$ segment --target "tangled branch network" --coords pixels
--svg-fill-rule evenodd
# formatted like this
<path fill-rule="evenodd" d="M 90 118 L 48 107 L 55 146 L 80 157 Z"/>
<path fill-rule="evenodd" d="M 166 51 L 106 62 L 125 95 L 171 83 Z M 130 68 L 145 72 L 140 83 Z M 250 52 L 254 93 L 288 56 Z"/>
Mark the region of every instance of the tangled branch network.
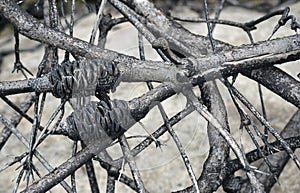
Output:
<path fill-rule="evenodd" d="M 300 56 L 300 40 L 298 34 L 275 38 L 277 32 L 290 22 L 290 28 L 285 30 L 297 32 L 300 26 L 295 17 L 290 14 L 290 8 L 278 9 L 248 22 L 242 23 L 218 19 L 227 1 L 221 0 L 216 8 L 214 19 L 210 19 L 209 3 L 204 0 L 200 6 L 205 19 L 181 17 L 158 9 L 155 4 L 147 0 L 96 0 L 91 2 L 70 0 L 66 1 L 47 0 L 43 1 L 34 1 L 34 9 L 42 11 L 40 21 L 35 14 L 25 11 L 26 3 L 7 0 L 0 0 L 0 15 L 2 19 L 13 25 L 15 44 L 13 52 L 0 52 L 0 56 L 15 55 L 14 71 L 21 71 L 26 79 L 10 80 L 1 80 L 0 85 L 0 95 L 5 104 L 13 108 L 16 114 L 9 120 L 4 113 L 0 113 L 0 120 L 4 126 L 0 138 L 0 150 L 4 150 L 12 133 L 26 146 L 26 151 L 7 162 L 0 172 L 6 172 L 10 167 L 19 164 L 12 192 L 44 192 L 55 189 L 58 183 L 67 192 L 76 192 L 81 178 L 77 176 L 81 167 L 85 165 L 91 191 L 96 193 L 105 188 L 107 192 L 116 192 L 119 182 L 136 192 L 150 192 L 159 190 L 148 182 L 157 181 L 155 177 L 146 178 L 137 159 L 149 162 L 154 153 L 144 154 L 154 142 L 156 150 L 161 149 L 163 157 L 168 154 L 161 136 L 168 135 L 173 141 L 170 145 L 176 148 L 184 169 L 172 175 L 186 174 L 188 180 L 183 187 L 170 187 L 168 191 L 178 188 L 178 192 L 215 192 L 222 186 L 225 192 L 269 192 L 276 182 L 289 159 L 293 161 L 299 175 L 300 164 L 295 151 L 300 145 L 299 131 L 300 86 L 299 79 L 277 66 L 287 63 L 296 66 Z M 174 125 L 181 123 L 194 112 L 206 123 L 208 144 L 206 160 L 202 162 L 190 155 Z M 262 86 L 297 110 L 283 130 L 275 129 L 269 121 Z M 137 30 L 137 57 L 106 49 L 109 33 L 125 23 Z M 41 148 L 52 137 L 63 136 L 73 142 L 72 155 L 58 166 L 52 167 Z M 35 70 L 36 76 L 21 61 L 20 34 L 46 47 L 42 58 Z M 215 26 L 220 24 L 242 29 L 249 39 L 250 44 L 234 46 L 214 38 Z M 76 18 L 83 19 L 79 6 L 86 7 L 88 14 L 97 13 L 89 42 L 74 37 Z M 235 85 L 240 82 L 241 75 L 258 83 L 259 105 L 249 101 Z M 258 29 L 257 25 L 276 16 L 280 17 L 266 40 L 255 43 L 252 31 Z M 113 97 L 111 93 L 120 90 L 126 92 L 132 83 L 145 83 L 147 90 L 128 100 Z M 176 113 L 170 119 L 168 109 L 163 106 L 164 102 L 180 95 L 185 97 L 184 109 L 176 109 Z M 142 122 L 156 109 L 162 120 L 162 125 L 150 131 Z M 181 22 L 206 23 L 208 36 L 195 34 L 185 28 Z M 52 115 L 46 116 L 49 93 L 53 95 L 52 99 L 60 102 Z M 151 46 L 151 50 L 161 59 L 157 60 L 146 60 L 145 39 Z M 22 117 L 30 122 L 29 140 L 22 133 L 20 124 Z M 249 151 L 243 147 L 244 138 L 235 134 L 244 131 L 247 135 L 247 139 L 255 150 Z M 106 184 L 100 183 L 98 169 L 94 166 L 97 161 L 106 173 Z M 238 130 L 234 130 L 229 122 L 233 108 L 235 113 L 234 118 L 238 123 Z M 129 136 L 129 132 L 138 124 L 144 132 Z M 19 95 L 23 102 L 20 106 L 8 99 L 12 96 Z M 164 179 L 178 185 L 177 178 Z M 114 155 L 117 146 L 121 149 L 119 157 Z M 251 163 L 262 159 L 260 167 Z M 196 118 L 192 117 L 192 127 L 196 127 Z M 41 171 L 38 160 L 48 172 Z M 184 131 L 189 134 L 190 128 L 185 124 Z M 65 116 L 66 109 L 72 107 L 69 115 Z M 226 89 L 226 94 L 219 90 L 221 86 Z M 33 106 L 32 114 L 26 112 Z M 232 105 L 226 102 L 225 94 Z M 127 164 L 130 172 L 124 171 Z M 239 170 L 243 171 L 241 175 L 235 173 Z M 59 55 L 60 51 L 64 51 L 64 56 Z M 82 146 L 78 152 L 78 142 Z M 123 83 L 129 83 L 126 88 Z M 47 120 L 43 125 L 45 115 Z"/>

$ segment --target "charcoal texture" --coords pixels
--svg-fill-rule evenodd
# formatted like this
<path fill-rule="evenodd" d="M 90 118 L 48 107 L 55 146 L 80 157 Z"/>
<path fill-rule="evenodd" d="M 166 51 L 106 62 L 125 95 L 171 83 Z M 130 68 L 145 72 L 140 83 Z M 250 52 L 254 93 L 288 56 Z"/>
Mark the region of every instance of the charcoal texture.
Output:
<path fill-rule="evenodd" d="M 136 122 L 132 117 L 126 101 L 118 100 L 112 100 L 111 102 L 101 101 L 100 102 L 92 101 L 86 105 L 74 111 L 67 119 L 67 123 L 69 126 L 69 128 L 75 129 L 78 133 L 81 140 L 87 145 L 91 143 L 99 142 L 103 141 L 108 142 L 106 140 L 113 141 L 120 136 Z"/>
<path fill-rule="evenodd" d="M 81 97 L 94 96 L 96 91 L 100 93 L 109 93 L 110 90 L 114 88 L 120 73 L 118 69 L 116 64 L 113 62 L 86 59 L 82 59 L 82 60 L 70 62 L 65 62 L 60 65 L 53 70 L 50 74 L 50 80 L 54 88 L 52 92 L 55 97 L 60 98 L 71 97 L 75 98 Z"/>

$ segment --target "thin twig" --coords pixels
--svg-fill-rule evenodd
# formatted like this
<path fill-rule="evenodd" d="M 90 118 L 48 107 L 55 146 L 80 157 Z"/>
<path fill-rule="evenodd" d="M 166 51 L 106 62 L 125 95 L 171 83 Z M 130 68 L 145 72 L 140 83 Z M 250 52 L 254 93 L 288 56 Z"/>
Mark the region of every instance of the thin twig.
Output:
<path fill-rule="evenodd" d="M 266 164 L 269 166 L 271 172 L 273 167 L 266 156 L 260 148 L 260 147 L 255 137 L 251 131 L 249 126 L 252 126 L 255 131 L 257 135 L 264 143 L 264 144 L 270 148 L 272 148 L 269 144 L 266 137 L 261 133 L 255 124 L 252 119 L 240 105 L 236 100 L 236 99 L 232 92 L 231 87 L 228 87 L 229 92 L 233 102 L 237 109 L 241 119 L 240 128 L 241 131 L 244 127 L 245 128 L 251 139 L 261 154 Z"/>
<path fill-rule="evenodd" d="M 286 142 L 279 134 L 271 125 L 268 121 L 266 121 L 263 117 L 245 97 L 234 87 L 228 83 L 229 82 L 225 80 L 224 84 L 228 87 L 231 87 L 232 93 L 247 107 L 258 120 L 262 123 L 277 140 L 281 142 L 284 148 L 289 155 L 295 163 L 298 168 L 300 169 L 300 163 L 297 157 L 289 146 Z"/>
<path fill-rule="evenodd" d="M 89 43 L 92 44 L 94 44 L 96 36 L 97 31 L 99 28 L 100 23 L 103 16 L 103 13 L 107 0 L 101 0 L 101 3 L 99 9 L 97 11 L 97 18 L 94 24 L 90 38 L 90 39 Z"/>
<path fill-rule="evenodd" d="M 88 174 L 88 179 L 90 184 L 91 192 L 94 193 L 100 193 L 99 187 L 98 186 L 97 179 L 95 174 L 94 165 L 92 161 L 93 160 L 88 160 L 85 164 L 86 168 L 87 176 Z M 86 147 L 82 142 L 81 145 L 82 143 L 82 148 L 84 149 Z"/>
<path fill-rule="evenodd" d="M 30 93 L 32 94 L 28 94 L 24 100 L 24 101 L 20 106 L 20 108 L 16 108 L 19 110 L 14 109 L 19 113 L 14 113 L 10 120 L 12 124 L 16 127 L 20 122 L 22 118 L 23 118 L 25 114 L 29 109 L 32 105 L 34 100 L 35 93 Z M 2 149 L 7 141 L 11 135 L 12 132 L 11 132 L 9 128 L 5 127 L 4 127 L 1 133 L 0 142 L 0 150 Z M 12 102 L 11 104 L 14 106 L 15 106 Z M 23 112 L 23 114 L 19 114 L 22 112 Z M 4 99 L 7 97 L 3 97 Z"/>
<path fill-rule="evenodd" d="M 210 124 L 208 124 L 207 129 L 208 136 L 210 147 L 209 155 L 203 165 L 203 169 L 201 175 L 198 180 L 201 192 L 209 192 L 216 191 L 222 183 L 225 178 L 224 171 L 225 170 L 229 155 L 229 146 L 224 139 L 214 127 Z M 200 86 L 202 98 L 204 103 L 208 108 L 210 112 L 214 115 L 227 130 L 229 130 L 229 128 L 225 106 L 215 82 L 208 82 Z M 194 188 L 190 186 L 183 190 L 177 191 L 178 193 L 191 192 Z"/>
<path fill-rule="evenodd" d="M 217 20 L 219 19 L 222 9 L 223 10 L 225 2 L 225 0 L 221 0 L 218 8 L 215 14 L 215 15 L 214 19 Z M 216 25 L 214 24 L 212 24 L 212 30 L 211 28 L 212 32 L 212 34 L 214 30 Z"/>
<path fill-rule="evenodd" d="M 115 181 L 116 181 L 114 176 L 110 175 L 109 171 L 108 173 L 107 171 L 107 176 L 106 189 L 106 193 L 115 193 Z"/>
<path fill-rule="evenodd" d="M 248 178 L 251 184 L 254 192 L 263 192 L 262 186 L 257 179 L 254 174 L 245 156 L 245 155 L 237 143 L 229 132 L 229 131 L 225 129 L 217 119 L 208 111 L 206 107 L 201 104 L 196 96 L 191 89 L 183 89 L 182 92 L 187 98 L 188 101 L 194 106 L 196 111 L 206 119 L 209 123 L 213 125 L 224 138 L 231 148 L 237 157 L 239 159 L 245 170 Z"/>
<path fill-rule="evenodd" d="M 230 174 L 238 170 L 243 168 L 238 159 L 234 159 L 234 160 L 229 161 L 227 168 L 228 170 L 228 174 Z M 250 163 L 254 162 L 262 158 L 262 156 L 258 150 L 256 149 L 251 151 L 246 154 L 247 159 L 249 162 Z M 300 148 L 300 139 L 298 135 L 297 137 L 293 137 L 284 139 L 287 143 L 292 149 L 299 148 Z M 278 140 L 276 141 L 269 144 L 280 151 L 285 151 L 285 149 L 282 143 Z M 265 147 L 267 146 L 261 146 L 260 149 L 264 150 L 264 154 L 266 155 L 270 155 L 274 153 L 267 150 L 269 149 Z"/>
<path fill-rule="evenodd" d="M 32 149 L 36 149 L 37 147 L 42 141 L 41 139 L 47 137 L 44 135 L 49 135 L 52 131 L 48 129 L 50 125 L 54 120 L 58 114 L 64 107 L 64 104 L 68 101 L 64 99 L 63 99 L 59 106 L 57 107 L 55 111 L 50 117 L 47 123 L 43 128 L 41 132 L 34 145 L 34 148 Z"/>
<path fill-rule="evenodd" d="M 6 127 L 10 129 L 13 134 L 25 145 L 25 147 L 29 149 L 30 145 L 26 138 L 14 127 L 10 121 L 5 118 L 1 113 L 0 115 L 0 120 Z M 38 151 L 34 151 L 34 153 L 33 153 L 42 164 L 49 172 L 53 170 L 54 169 L 47 161 Z M 68 193 L 72 193 L 71 189 L 67 183 L 63 181 L 59 182 L 64 188 Z"/>
<path fill-rule="evenodd" d="M 132 175 L 136 185 L 137 191 L 137 192 L 141 193 L 145 193 L 145 189 L 144 184 L 142 180 L 141 176 L 139 172 L 139 170 L 132 154 L 131 153 L 129 145 L 124 135 L 122 135 L 119 139 L 120 144 L 123 154 L 124 157 L 126 161 L 129 165 Z"/>
<path fill-rule="evenodd" d="M 208 35 L 210 42 L 213 52 L 214 52 L 215 48 L 213 39 L 212 30 L 211 24 L 209 22 L 209 13 L 208 9 L 207 0 L 203 0 L 204 9 L 205 15 L 206 24 L 207 24 Z"/>
<path fill-rule="evenodd" d="M 74 171 L 71 175 L 71 181 L 72 193 L 77 193 L 76 182 L 75 173 Z M 77 143 L 79 142 L 75 141 L 74 141 L 72 149 L 72 156 L 74 156 L 77 152 Z"/>
<path fill-rule="evenodd" d="M 194 186 L 197 193 L 201 192 L 200 191 L 198 186 L 197 179 L 195 175 L 189 159 L 185 151 L 185 149 L 180 141 L 179 137 L 177 135 L 171 125 L 169 121 L 169 119 L 161 103 L 158 103 L 157 105 L 159 109 L 161 115 L 164 121 L 165 126 L 167 127 L 168 131 L 175 143 L 182 158 L 184 164 L 186 168 L 190 178 Z M 140 58 L 141 60 L 145 60 L 144 48 L 142 38 L 143 38 L 141 34 L 139 32 L 138 36 L 139 42 L 139 48 Z M 147 85 L 149 90 L 152 90 L 153 88 L 153 84 L 150 82 L 146 82 Z"/>
<path fill-rule="evenodd" d="M 272 172 L 273 175 L 265 175 L 257 173 L 257 176 L 260 181 L 264 186 L 264 188 L 266 192 L 270 192 L 271 189 L 276 182 L 278 182 L 279 177 L 287 163 L 290 158 L 288 154 L 286 152 L 282 151 L 271 155 L 268 157 L 269 161 L 275 165 L 275 170 L 271 171 L 269 169 L 266 164 L 267 163 L 261 163 L 259 167 L 258 166 L 258 170 L 265 172 Z M 289 121 L 286 125 L 283 130 L 280 134 L 283 138 L 285 138 L 287 142 L 291 145 L 291 144 L 287 138 L 290 138 L 294 136 L 299 136 L 300 132 L 300 121 L 299 123 L 300 117 L 300 110 L 297 110 Z M 248 188 L 247 187 L 245 192 L 246 192 Z M 299 142 L 299 137 L 297 137 Z M 294 147 L 293 150 L 295 150 Z"/>

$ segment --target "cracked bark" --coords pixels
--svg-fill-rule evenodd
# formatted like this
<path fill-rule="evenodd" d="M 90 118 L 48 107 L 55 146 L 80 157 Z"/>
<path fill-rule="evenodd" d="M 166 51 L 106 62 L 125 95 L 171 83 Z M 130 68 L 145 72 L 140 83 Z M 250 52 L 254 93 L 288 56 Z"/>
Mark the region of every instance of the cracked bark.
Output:
<path fill-rule="evenodd" d="M 236 47 L 232 47 L 224 43 L 218 42 L 216 43 L 225 50 L 213 55 L 211 54 L 204 58 L 198 58 L 194 56 L 189 59 L 195 67 L 196 74 L 193 78 L 193 82 L 199 83 L 217 78 L 221 76 L 229 76 L 246 70 L 264 67 L 280 63 L 297 60 L 300 56 L 299 52 L 299 37 L 296 35 L 279 39 L 263 42 L 253 45 Z M 64 33 L 56 31 L 45 26 L 31 16 L 21 10 L 10 1 L 4 0 L 0 2 L 0 11 L 15 25 L 19 27 L 20 33 L 32 39 L 52 45 L 69 51 L 76 55 L 80 55 L 88 57 L 96 57 L 100 60 L 116 61 L 121 67 L 131 63 L 136 64 L 132 66 L 136 72 L 130 71 L 131 69 L 124 69 L 124 81 L 163 81 L 161 77 L 162 73 L 158 73 L 157 70 L 152 73 L 140 73 L 138 66 L 146 67 L 148 64 L 150 69 L 155 65 L 168 67 L 169 63 L 148 61 L 142 62 L 134 58 L 119 54 L 109 50 L 104 50 L 76 38 L 72 38 Z M 29 92 L 35 90 L 22 80 L 16 84 L 2 82 L 0 85 L 0 93 L 5 95 L 8 94 L 19 93 L 21 87 L 23 92 Z M 172 27 L 184 36 L 191 36 L 184 41 L 191 42 L 196 42 L 200 46 L 205 39 L 203 36 L 197 36 L 192 34 L 185 30 L 178 24 Z M 295 99 L 290 99 L 291 94 L 286 94 L 279 92 L 280 96 L 289 101 L 295 101 Z M 42 90 L 35 88 L 39 91 L 50 91 L 49 85 L 41 85 Z M 268 84 L 264 84 L 267 88 L 275 84 L 276 80 L 271 79 Z M 299 102 L 299 97 L 293 104 L 297 106 L 297 102 Z M 38 82 L 32 82 L 32 85 L 39 85 Z M 270 71 L 276 71 L 270 67 Z M 136 8 L 137 12 L 141 10 Z M 46 90 L 43 86 L 47 86 Z M 190 49 L 193 49 L 192 44 Z M 177 30 L 182 29 L 181 32 Z M 264 70 L 257 70 L 262 72 Z M 44 84 L 47 84 L 45 80 Z M 167 19 L 166 17 L 163 21 Z"/>
<path fill-rule="evenodd" d="M 201 175 L 198 180 L 199 188 L 202 193 L 207 193 L 216 191 L 222 183 L 226 175 L 225 170 L 226 166 L 229 156 L 229 146 L 227 143 L 217 130 L 209 123 L 207 129 L 210 148 L 209 154 L 203 166 Z M 211 113 L 222 123 L 223 127 L 229 130 L 227 115 L 225 106 L 215 82 L 211 81 L 206 83 L 201 86 L 201 90 L 202 96 L 204 103 L 208 108 Z M 177 193 L 183 193 L 194 192 L 194 188 L 192 186 L 176 192 Z"/>
<path fill-rule="evenodd" d="M 247 73 L 248 70 L 264 67 L 276 64 L 299 59 L 299 37 L 293 36 L 267 42 L 262 42 L 253 46 L 232 47 L 222 42 L 217 42 L 217 54 L 211 54 L 209 50 L 209 40 L 203 37 L 192 34 L 183 28 L 177 23 L 170 20 L 162 13 L 156 9 L 147 1 L 142 1 L 147 4 L 142 4 L 135 0 L 127 1 L 123 0 L 128 6 L 135 9 L 140 15 L 144 16 L 145 25 L 157 38 L 161 37 L 165 37 L 170 43 L 171 48 L 175 51 L 183 53 L 195 67 L 194 76 L 190 79 L 194 84 L 198 84 L 224 76 L 229 76 L 241 72 Z M 178 72 L 176 68 L 171 79 L 159 78 L 159 73 L 150 68 L 159 64 L 162 69 L 170 65 L 168 63 L 160 62 L 141 62 L 134 58 L 119 54 L 111 51 L 98 48 L 78 39 L 70 37 L 63 33 L 48 28 L 19 10 L 12 2 L 5 0 L 0 2 L 0 12 L 6 13 L 12 23 L 19 27 L 22 33 L 26 36 L 32 39 L 47 43 L 59 48 L 71 51 L 73 54 L 88 57 L 98 57 L 100 65 L 102 60 L 117 61 L 120 65 L 121 70 L 123 74 L 122 81 L 152 81 L 165 82 L 178 80 L 173 76 Z M 149 92 L 137 99 L 133 100 L 129 103 L 133 113 L 140 118 L 154 105 L 156 100 L 162 100 L 174 94 L 175 93 L 169 83 L 165 83 L 152 92 Z M 23 88 L 22 92 L 37 91 L 51 91 L 52 87 L 47 81 L 46 77 L 40 79 L 15 82 L 2 82 L 0 85 L 0 90 L 2 94 L 11 94 L 18 93 Z M 296 106 L 299 105 L 299 96 L 292 93 L 288 90 L 277 89 L 276 93 Z M 260 80 L 265 86 L 271 88 L 276 83 L 276 79 L 272 78 L 266 82 L 264 77 L 251 73 L 249 77 L 258 81 Z M 149 67 L 149 71 L 145 74 L 144 70 L 137 68 L 143 65 Z M 132 65 L 131 69 L 123 66 L 131 63 L 139 65 Z M 268 67 L 270 72 L 277 72 L 273 67 Z M 264 72 L 263 69 L 257 69 L 258 74 Z M 296 85 L 292 88 L 299 90 L 299 85 Z M 184 42 L 177 41 L 184 38 Z M 90 156 L 87 149 L 86 156 Z M 82 157 L 79 162 L 87 158 Z M 7 86 L 12 86 L 8 90 Z M 284 87 L 284 84 L 279 85 Z"/>

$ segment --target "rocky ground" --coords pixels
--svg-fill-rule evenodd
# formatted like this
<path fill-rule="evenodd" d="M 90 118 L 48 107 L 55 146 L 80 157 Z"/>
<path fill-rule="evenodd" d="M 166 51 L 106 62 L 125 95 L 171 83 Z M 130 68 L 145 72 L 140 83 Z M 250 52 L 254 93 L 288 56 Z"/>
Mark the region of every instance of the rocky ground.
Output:
<path fill-rule="evenodd" d="M 165 145 L 160 149 L 155 147 L 154 145 L 137 157 L 136 160 L 146 187 L 151 192 L 167 192 L 180 189 L 191 184 L 178 152 L 169 136 L 165 135 L 161 140 Z M 193 113 L 176 126 L 175 129 L 185 147 L 194 168 L 194 172 L 199 175 L 208 151 L 208 142 L 206 136 L 206 122 L 195 113 Z M 137 57 L 137 31 L 128 24 L 123 24 L 114 29 L 109 35 L 107 48 Z M 48 138 L 38 150 L 44 155 L 54 168 L 64 162 L 71 154 L 72 141 L 57 136 Z M 264 89 L 269 120 L 276 129 L 281 130 L 294 112 L 296 108 Z M 272 193 L 288 192 L 295 193 L 300 192 L 300 173 L 294 164 L 290 162 L 279 179 L 279 183 L 273 188 Z M 255 148 L 246 135 L 238 131 L 239 123 L 238 115 L 224 87 L 219 85 L 228 109 L 229 119 L 232 132 L 236 139 L 240 138 L 246 151 Z M 249 43 L 246 35 L 242 30 L 224 26 L 217 26 L 215 30 L 215 37 L 231 44 L 238 45 Z M 221 18 L 240 22 L 253 20 L 264 14 L 253 10 L 229 6 L 221 13 Z M 27 150 L 15 137 L 11 137 L 8 143 L 0 153 L 0 168 L 10 160 Z M 143 82 L 139 84 L 121 84 L 116 91 L 111 97 L 128 100 L 148 90 Z M 17 175 L 17 164 L 0 173 L 0 192 L 7 193 L 12 191 Z M 240 76 L 236 85 L 259 109 L 257 87 L 255 83 Z M 75 36 L 88 41 L 94 19 L 94 14 L 77 23 Z M 0 80 L 16 80 L 20 78 L 20 74 L 10 74 L 13 67 L 14 55 L 3 58 Z M 185 100 L 183 96 L 177 95 L 162 103 L 167 110 L 170 117 L 185 107 Z M 257 30 L 253 33 L 256 41 L 263 40 L 269 36 L 279 17 L 277 17 L 259 25 Z M 41 60 L 43 48 L 38 51 L 31 53 L 22 53 L 22 61 L 27 67 L 35 72 L 37 63 Z M 163 123 L 157 109 L 153 109 L 146 119 L 141 120 L 146 129 L 150 132 Z M 60 101 L 49 95 L 43 117 L 43 125 Z M 85 169 L 81 168 L 76 174 L 79 178 L 78 183 L 78 192 L 88 192 L 88 181 L 85 175 Z M 189 6 L 181 6 L 173 10 L 173 14 L 184 16 L 197 16 L 197 12 L 191 11 Z M 300 71 L 300 63 L 293 63 L 280 66 L 295 77 Z M 96 164 L 97 175 L 102 192 L 105 192 L 106 173 Z M 207 33 L 205 25 L 195 24 L 184 24 L 186 28 L 196 33 L 203 34 Z M 126 134 L 128 135 L 147 135 L 142 126 L 138 124 Z M 0 112 L 9 117 L 14 112 L 0 100 Z M 31 126 L 26 121 L 22 121 L 20 128 L 24 135 L 29 136 Z M 300 3 L 296 3 L 291 6 L 291 13 L 300 18 Z M 295 33 L 289 30 L 288 25 L 277 32 L 276 37 Z M 146 58 L 156 60 L 157 56 L 151 51 L 151 45 L 146 45 L 147 51 Z M 0 50 L 13 48 L 13 42 L 5 43 L 2 36 Z M 27 47 L 35 44 L 30 40 L 22 37 L 21 46 Z M 117 192 L 129 192 L 128 188 L 117 182 Z M 116 148 L 109 148 L 112 155 L 117 158 L 120 154 L 120 150 Z M 22 102 L 23 96 L 12 96 L 12 100 L 18 103 Z M 52 192 L 61 192 L 61 186 L 56 186 Z M 129 169 L 126 165 L 124 173 L 131 175 Z M 46 172 L 41 166 L 41 174 Z M 134 139 L 130 144 L 134 146 Z M 221 187 L 218 192 L 223 192 Z M 297 151 L 298 157 L 300 152 Z"/>

